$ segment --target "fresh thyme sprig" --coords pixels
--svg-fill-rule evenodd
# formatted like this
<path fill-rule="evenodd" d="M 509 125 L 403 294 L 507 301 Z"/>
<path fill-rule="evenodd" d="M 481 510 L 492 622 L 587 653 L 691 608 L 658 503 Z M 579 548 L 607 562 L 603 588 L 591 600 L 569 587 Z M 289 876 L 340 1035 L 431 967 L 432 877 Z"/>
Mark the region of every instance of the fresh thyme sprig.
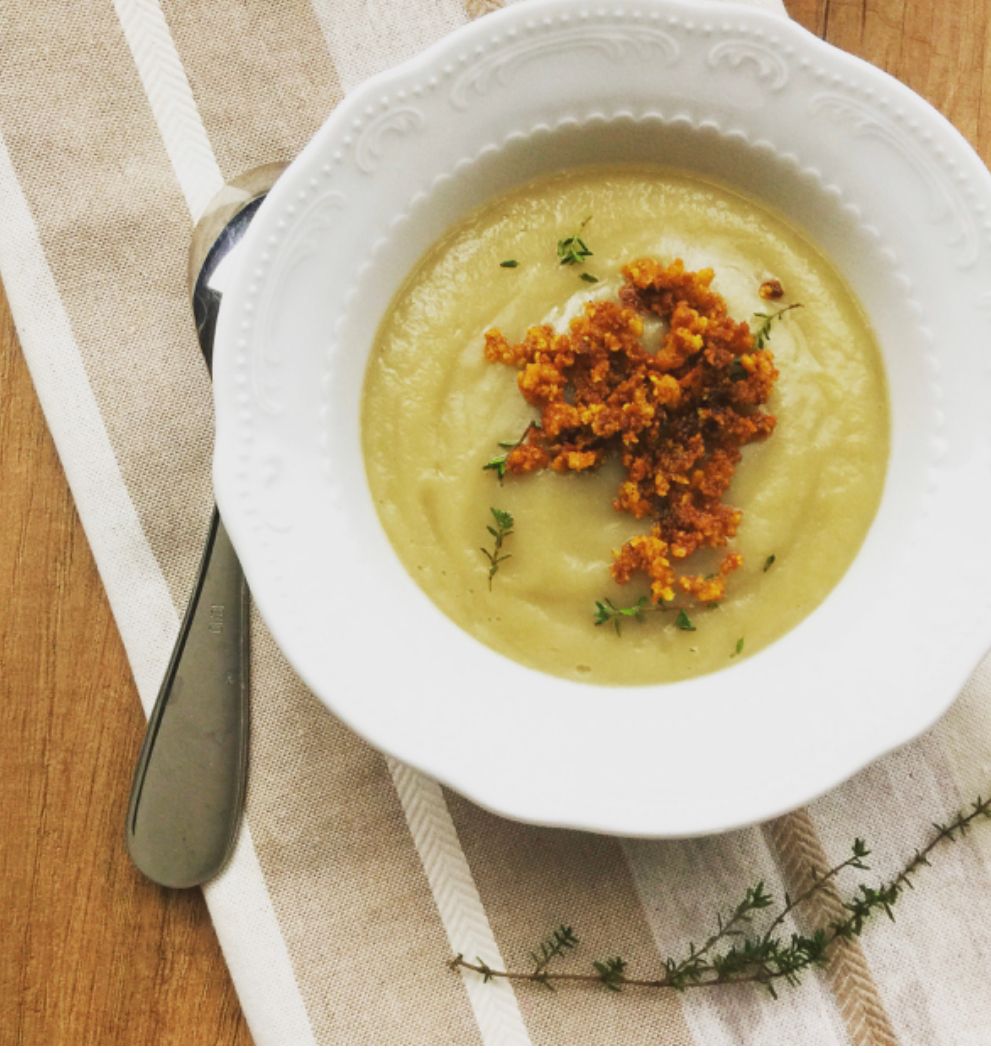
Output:
<path fill-rule="evenodd" d="M 486 529 L 494 540 L 491 551 L 483 546 L 480 551 L 489 559 L 488 576 L 488 587 L 491 592 L 492 580 L 503 562 L 511 558 L 511 554 L 500 554 L 504 541 L 513 534 L 514 521 L 513 517 L 509 512 L 491 507 L 490 510 L 496 526 L 487 525 Z"/>
<path fill-rule="evenodd" d="M 681 962 L 669 957 L 665 963 L 665 975 L 673 988 L 681 990 L 690 983 L 700 980 L 709 963 L 707 957 L 712 949 L 723 940 L 744 935 L 738 926 L 750 922 L 754 913 L 770 906 L 772 899 L 764 890 L 763 882 L 759 882 L 747 890 L 744 897 L 725 920 L 717 913 L 717 926 L 715 932 L 697 949 L 693 943 L 689 944 L 688 954 Z"/>
<path fill-rule="evenodd" d="M 530 978 L 554 990 L 548 978 L 548 965 L 556 957 L 564 957 L 567 952 L 577 946 L 579 941 L 570 926 L 559 926 L 549 937 L 541 942 L 538 950 L 530 952 L 530 957 L 534 964 L 534 969 Z"/>
<path fill-rule="evenodd" d="M 599 981 L 612 991 L 619 992 L 623 983 L 628 982 L 624 972 L 628 963 L 618 956 L 610 956 L 603 961 L 595 960 L 592 964 L 597 974 Z"/>
<path fill-rule="evenodd" d="M 621 623 L 623 618 L 633 618 L 641 622 L 647 614 L 654 610 L 661 610 L 667 608 L 655 608 L 650 605 L 647 597 L 641 596 L 633 605 L 625 607 L 617 607 L 607 598 L 595 601 L 595 608 L 594 621 L 595 625 L 599 626 L 612 622 L 617 635 L 621 635 Z"/>
<path fill-rule="evenodd" d="M 572 265 L 580 263 L 586 258 L 593 254 L 583 239 L 577 233 L 561 239 L 557 242 L 557 253 L 560 265 Z"/>
<path fill-rule="evenodd" d="M 797 895 L 784 894 L 784 905 L 761 930 L 756 924 L 758 916 L 774 907 L 774 900 L 760 881 L 746 890 L 743 898 L 725 918 L 717 914 L 715 931 L 699 947 L 692 943 L 682 958 L 667 957 L 662 975 L 651 977 L 628 976 L 626 961 L 616 956 L 592 962 L 590 969 L 579 971 L 550 971 L 549 962 L 579 944 L 572 928 L 563 925 L 541 947 L 541 955 L 530 955 L 537 965 L 533 972 L 492 969 L 479 958 L 477 965 L 466 961 L 459 953 L 448 966 L 482 974 L 486 982 L 499 978 L 538 983 L 552 990 L 554 983 L 567 982 L 604 986 L 615 992 L 627 987 L 683 990 L 731 984 L 757 985 L 777 998 L 776 981 L 797 987 L 805 970 L 826 964 L 832 945 L 857 939 L 869 919 L 881 912 L 893 920 L 893 909 L 902 891 L 913 888 L 911 879 L 922 866 L 932 866 L 930 856 L 937 847 L 967 834 L 974 819 L 991 819 L 991 798 L 978 797 L 966 810 L 960 810 L 948 824 L 934 824 L 937 833 L 905 863 L 892 880 L 875 885 L 860 884 L 856 893 L 841 903 L 842 916 L 808 935 L 796 931 L 786 938 L 778 932 L 799 906 L 827 888 L 845 870 L 870 870 L 865 860 L 871 854 L 862 838 L 854 840 L 849 856 L 822 875 L 813 868 L 807 886 Z M 555 937 L 567 932 L 567 941 L 555 946 Z"/>
<path fill-rule="evenodd" d="M 652 605 L 646 596 L 641 596 L 634 604 L 626 607 L 618 607 L 608 598 L 595 601 L 594 623 L 598 626 L 610 623 L 614 626 L 617 635 L 621 635 L 621 624 L 623 620 L 631 618 L 641 622 L 647 614 L 662 613 L 676 615 L 675 625 L 683 631 L 695 631 L 696 627 L 689 617 L 684 608 L 668 607 L 662 604 Z"/>
<path fill-rule="evenodd" d="M 496 472 L 498 480 L 502 482 L 507 470 L 507 461 L 509 454 L 526 440 L 532 430 L 539 427 L 536 421 L 531 420 L 518 440 L 514 441 L 499 441 L 498 446 L 506 452 L 492 458 L 482 466 L 483 470 L 492 470 Z"/>
<path fill-rule="evenodd" d="M 762 319 L 762 322 L 754 334 L 755 346 L 759 349 L 763 349 L 769 340 L 772 326 L 775 321 L 788 312 L 804 306 L 800 303 L 793 303 L 775 312 L 769 313 L 755 312 L 753 317 Z"/>

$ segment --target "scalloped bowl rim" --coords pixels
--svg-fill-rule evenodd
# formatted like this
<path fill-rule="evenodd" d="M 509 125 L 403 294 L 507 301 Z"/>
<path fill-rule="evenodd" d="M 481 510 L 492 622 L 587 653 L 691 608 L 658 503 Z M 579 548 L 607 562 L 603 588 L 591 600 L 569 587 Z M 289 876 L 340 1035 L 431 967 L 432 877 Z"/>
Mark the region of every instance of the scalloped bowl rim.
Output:
<path fill-rule="evenodd" d="M 676 0 L 636 0 L 615 8 L 550 0 L 528 0 L 461 28 L 405 63 L 369 79 L 342 102 L 279 181 L 259 211 L 245 240 L 245 261 L 226 296 L 218 327 L 215 355 L 217 426 L 215 485 L 218 503 L 263 617 L 278 645 L 307 685 L 344 721 L 382 751 L 423 771 L 495 813 L 529 822 L 631 836 L 678 837 L 712 833 L 758 822 L 795 808 L 831 789 L 874 760 L 927 730 L 946 710 L 991 643 L 991 604 L 971 611 L 969 624 L 956 635 L 939 669 L 925 680 L 932 699 L 910 717 L 871 723 L 863 742 L 852 738 L 813 778 L 797 772 L 781 793 L 752 785 L 750 795 L 724 787 L 732 799 L 698 810 L 690 799 L 655 809 L 637 809 L 635 794 L 672 789 L 640 772 L 631 777 L 635 785 L 621 812 L 595 801 L 572 779 L 569 793 L 555 793 L 550 779 L 519 785 L 521 773 L 504 747 L 502 766 L 488 758 L 476 768 L 451 749 L 447 738 L 431 738 L 375 709 L 385 703 L 361 690 L 351 673 L 343 694 L 335 678 L 333 655 L 319 652 L 318 637 L 302 617 L 289 617 L 295 583 L 282 581 L 270 568 L 281 538 L 258 524 L 261 517 L 250 500 L 264 501 L 261 485 L 249 475 L 256 436 L 241 425 L 245 402 L 251 402 L 250 354 L 253 348 L 256 305 L 265 291 L 265 254 L 274 255 L 293 228 L 294 204 L 334 166 L 327 160 L 340 154 L 351 130 L 376 111 L 377 100 L 409 89 L 411 81 L 443 78 L 444 71 L 471 47 L 482 48 L 494 38 L 535 31 L 566 10 L 578 25 L 582 10 L 604 23 L 659 11 L 684 23 L 711 26 L 713 40 L 726 28 L 782 41 L 797 61 L 817 62 L 834 81 L 855 76 L 875 97 L 922 128 L 981 202 L 991 202 L 991 176 L 961 135 L 925 101 L 882 71 L 819 40 L 791 21 L 761 10 L 716 2 L 702 8 Z M 624 697 L 622 719 L 628 733 L 636 734 L 638 700 L 661 693 L 653 688 L 600 688 L 557 680 L 498 657 L 506 666 L 493 665 L 510 684 L 570 693 L 576 700 L 590 692 Z M 692 695 L 703 680 L 705 697 L 718 692 L 718 684 L 753 683 L 755 674 L 743 678 L 740 671 L 757 667 L 771 676 L 777 675 L 769 665 L 781 648 L 775 643 L 739 667 L 663 688 Z M 381 264 L 382 249 L 397 226 L 395 222 L 384 228 L 343 303 L 352 304 L 368 274 Z M 453 640 L 458 632 L 434 609 L 433 617 L 422 606 L 417 608 L 429 625 L 426 640 Z M 415 195 L 410 208 L 428 208 L 437 184 L 479 157 L 471 154 Z M 979 451 L 966 450 L 952 469 L 972 473 L 977 456 L 987 465 L 988 430 L 977 436 Z M 863 670 L 865 692 L 887 682 L 876 670 Z M 798 179 L 810 170 L 795 155 L 778 152 L 781 164 L 794 162 Z M 934 469 L 938 485 L 958 485 L 949 469 Z M 980 274 L 988 275 L 986 238 L 978 243 Z M 613 752 L 602 767 L 610 773 L 622 771 L 622 759 Z M 977 495 L 969 509 L 991 513 L 991 501 Z M 602 107 L 601 119 L 614 122 L 624 115 L 616 108 Z M 991 587 L 991 570 L 980 563 L 975 577 Z M 465 643 L 465 653 L 486 661 L 473 646 L 493 655 L 480 644 Z M 934 369 L 933 392 L 941 390 L 931 347 L 926 362 Z M 380 687 L 401 673 L 374 671 Z M 846 578 L 811 618 L 817 617 L 844 588 Z M 483 147 L 481 154 L 508 147 L 505 139 L 493 147 Z M 766 141 L 755 135 L 748 147 L 759 150 Z M 948 404 L 961 406 L 960 392 L 953 391 Z M 822 192 L 828 196 L 836 188 L 827 181 Z M 595 746 L 581 759 L 593 763 Z M 552 135 L 558 126 L 552 121 L 544 131 Z M 351 631 L 343 622 L 336 627 L 345 634 Z M 855 567 L 865 559 L 863 551 L 854 560 Z M 755 741 L 744 743 L 744 749 L 762 745 Z M 658 115 L 673 124 L 678 117 Z M 529 136 L 541 130 L 530 123 Z M 500 732 L 502 746 L 512 741 Z M 666 704 L 654 696 L 651 706 Z M 862 229 L 871 227 L 859 216 Z"/>

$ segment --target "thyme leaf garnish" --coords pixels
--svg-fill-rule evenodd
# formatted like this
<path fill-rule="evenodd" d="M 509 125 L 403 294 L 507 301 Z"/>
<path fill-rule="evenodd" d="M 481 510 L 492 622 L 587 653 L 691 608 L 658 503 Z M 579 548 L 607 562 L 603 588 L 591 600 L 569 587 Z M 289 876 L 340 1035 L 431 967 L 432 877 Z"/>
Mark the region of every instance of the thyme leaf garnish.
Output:
<path fill-rule="evenodd" d="M 484 470 L 492 470 L 496 471 L 499 481 L 503 481 L 507 468 L 506 469 L 507 454 L 501 454 L 492 458 L 482 466 Z"/>
<path fill-rule="evenodd" d="M 595 960 L 592 964 L 598 975 L 599 980 L 609 989 L 616 992 L 620 991 L 620 985 L 624 980 L 627 963 L 620 957 L 614 956 L 601 961 Z"/>
<path fill-rule="evenodd" d="M 517 259 L 506 259 L 508 260 L 501 261 L 499 265 L 501 268 L 505 268 L 510 269 L 515 268 L 519 266 Z"/>
<path fill-rule="evenodd" d="M 597 277 L 587 272 L 583 272 L 580 276 L 581 280 L 588 283 L 598 283 L 600 279 Z"/>
<path fill-rule="evenodd" d="M 579 263 L 593 254 L 585 242 L 577 233 L 561 239 L 557 242 L 557 253 L 560 265 L 571 265 Z"/>
<path fill-rule="evenodd" d="M 496 444 L 507 452 L 496 456 L 492 458 L 482 466 L 482 469 L 495 471 L 501 484 L 507 470 L 507 461 L 509 454 L 526 440 L 531 430 L 539 427 L 536 421 L 531 420 L 518 440 L 514 441 L 501 441 Z"/>
<path fill-rule="evenodd" d="M 561 925 L 549 937 L 541 942 L 538 949 L 530 952 L 530 958 L 534 965 L 534 969 L 531 975 L 531 979 L 542 984 L 552 990 L 554 989 L 548 979 L 548 965 L 555 957 L 564 957 L 568 951 L 573 949 L 578 945 L 579 941 L 570 926 Z"/>
<path fill-rule="evenodd" d="M 799 303 L 793 303 L 775 312 L 770 313 L 760 312 L 755 312 L 753 317 L 763 319 L 754 334 L 755 347 L 762 350 L 769 340 L 772 326 L 774 322 L 788 312 L 805 305 Z"/>
<path fill-rule="evenodd" d="M 594 625 L 600 626 L 612 622 L 617 635 L 621 635 L 621 621 L 625 618 L 633 618 L 639 621 L 643 620 L 644 616 L 652 610 L 657 610 L 663 608 L 652 608 L 646 596 L 641 596 L 633 605 L 622 607 L 617 607 L 607 598 L 595 601 Z"/>
<path fill-rule="evenodd" d="M 624 619 L 633 619 L 641 622 L 646 615 L 659 613 L 676 614 L 674 624 L 683 631 L 696 631 L 696 627 L 689 617 L 685 609 L 668 607 L 663 604 L 653 605 L 646 596 L 640 596 L 634 604 L 624 607 L 617 607 L 608 597 L 595 601 L 594 624 L 598 626 L 611 623 L 617 634 L 621 635 L 621 625 Z"/>
<path fill-rule="evenodd" d="M 762 568 L 764 573 L 765 573 L 772 567 L 776 560 L 776 556 L 772 553 L 766 557 Z"/>
<path fill-rule="evenodd" d="M 513 534 L 514 522 L 513 516 L 509 512 L 491 507 L 490 511 L 496 526 L 487 525 L 486 529 L 493 539 L 491 551 L 483 546 L 480 551 L 489 559 L 488 576 L 488 587 L 491 592 L 492 580 L 503 562 L 511 558 L 511 554 L 500 554 L 505 540 Z"/>
<path fill-rule="evenodd" d="M 739 984 L 760 987 L 777 999 L 776 983 L 798 986 L 807 970 L 826 965 L 833 945 L 858 939 L 868 921 L 882 913 L 894 921 L 894 908 L 904 890 L 913 889 L 912 879 L 922 867 L 932 865 L 930 858 L 936 848 L 967 834 L 975 819 L 991 819 L 991 798 L 978 797 L 966 810 L 961 809 L 950 822 L 933 824 L 937 833 L 911 856 L 891 880 L 874 884 L 860 883 L 856 892 L 840 900 L 839 917 L 807 934 L 797 930 L 786 937 L 780 930 L 785 921 L 794 916 L 797 907 L 823 891 L 832 892 L 834 878 L 849 870 L 868 871 L 870 851 L 861 837 L 855 839 L 847 857 L 823 874 L 812 868 L 806 885 L 795 895 L 785 891 L 783 907 L 775 911 L 775 900 L 758 880 L 725 917 L 717 913 L 712 933 L 701 944 L 690 943 L 684 955 L 667 957 L 658 976 L 630 976 L 626 961 L 617 955 L 593 961 L 589 968 L 557 972 L 549 967 L 552 960 L 579 945 L 578 937 L 570 926 L 561 926 L 531 959 L 536 963 L 533 971 L 493 969 L 479 959 L 477 964 L 467 962 L 461 953 L 448 963 L 450 968 L 480 973 L 486 982 L 498 979 L 537 983 L 552 991 L 556 983 L 593 984 L 617 992 L 626 987 L 676 990 Z"/>

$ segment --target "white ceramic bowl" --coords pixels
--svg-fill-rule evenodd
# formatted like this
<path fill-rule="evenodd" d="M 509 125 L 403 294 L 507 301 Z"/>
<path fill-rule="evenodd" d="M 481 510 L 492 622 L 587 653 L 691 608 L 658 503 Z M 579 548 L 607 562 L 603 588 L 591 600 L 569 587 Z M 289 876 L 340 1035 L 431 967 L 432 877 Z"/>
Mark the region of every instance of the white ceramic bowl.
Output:
<path fill-rule="evenodd" d="M 291 663 L 321 700 L 370 742 L 497 812 L 534 822 L 631 835 L 684 837 L 750 823 L 798 806 L 925 729 L 944 711 L 991 641 L 991 352 L 991 176 L 960 135 L 924 101 L 886 74 L 825 44 L 792 22 L 741 6 L 636 0 L 606 6 L 581 0 L 530 0 L 466 26 L 415 59 L 364 84 L 341 104 L 272 191 L 249 231 L 243 266 L 224 302 L 216 344 L 216 495 L 262 615 Z M 829 255 L 856 290 L 880 338 L 890 386 L 893 422 L 890 464 L 880 510 L 854 565 L 821 607 L 779 642 L 724 671 L 673 685 L 627 688 L 580 685 L 526 669 L 488 649 L 449 621 L 406 575 L 373 509 L 362 460 L 358 410 L 366 361 L 377 325 L 399 283 L 427 248 L 471 208 L 525 180 L 564 166 L 629 159 L 659 162 L 717 178 L 786 215 Z"/>

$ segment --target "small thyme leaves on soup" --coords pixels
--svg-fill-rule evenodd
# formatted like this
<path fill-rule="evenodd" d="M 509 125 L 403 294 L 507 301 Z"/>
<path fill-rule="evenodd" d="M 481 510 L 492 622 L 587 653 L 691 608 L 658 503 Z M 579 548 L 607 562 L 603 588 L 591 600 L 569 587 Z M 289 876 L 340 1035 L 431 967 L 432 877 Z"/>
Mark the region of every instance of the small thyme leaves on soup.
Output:
<path fill-rule="evenodd" d="M 754 317 L 762 320 L 754 334 L 754 344 L 759 349 L 763 349 L 770 339 L 771 330 L 774 323 L 788 312 L 803 307 L 802 303 L 793 303 L 773 313 L 755 312 Z"/>
<path fill-rule="evenodd" d="M 597 626 L 612 623 L 618 636 L 621 632 L 621 621 L 626 618 L 633 618 L 641 622 L 649 609 L 647 597 L 642 596 L 632 605 L 624 607 L 618 607 L 607 598 L 595 601 L 595 607 L 594 622 Z"/>
<path fill-rule="evenodd" d="M 572 265 L 580 263 L 594 254 L 579 235 L 575 234 L 558 240 L 557 245 L 557 254 L 560 265 Z"/>
<path fill-rule="evenodd" d="M 593 621 L 596 626 L 612 624 L 618 636 L 621 632 L 621 625 L 624 620 L 633 619 L 642 623 L 648 615 L 659 614 L 675 615 L 672 624 L 681 631 L 694 632 L 697 628 L 685 609 L 666 606 L 663 602 L 654 605 L 646 596 L 640 596 L 634 604 L 620 607 L 607 598 L 595 601 Z M 706 609 L 718 605 L 706 605 Z"/>
<path fill-rule="evenodd" d="M 492 470 L 496 472 L 498 480 L 502 482 L 506 472 L 506 466 L 507 454 L 501 454 L 492 458 L 483 465 L 483 470 Z"/>
<path fill-rule="evenodd" d="M 519 266 L 518 260 L 514 259 L 507 259 L 500 262 L 499 267 L 507 269 L 513 269 Z"/>
<path fill-rule="evenodd" d="M 507 469 L 508 455 L 520 445 L 537 425 L 535 421 L 531 420 L 518 440 L 505 440 L 498 442 L 498 446 L 507 452 L 493 457 L 482 466 L 483 470 L 495 471 L 499 482 L 503 482 Z"/>
<path fill-rule="evenodd" d="M 490 507 L 491 516 L 496 526 L 487 525 L 486 529 L 493 539 L 491 543 L 491 548 L 482 547 L 481 551 L 488 561 L 488 587 L 491 592 L 493 578 L 501 567 L 502 563 L 511 558 L 511 554 L 501 552 L 505 541 L 513 534 L 514 518 L 508 511 Z"/>

